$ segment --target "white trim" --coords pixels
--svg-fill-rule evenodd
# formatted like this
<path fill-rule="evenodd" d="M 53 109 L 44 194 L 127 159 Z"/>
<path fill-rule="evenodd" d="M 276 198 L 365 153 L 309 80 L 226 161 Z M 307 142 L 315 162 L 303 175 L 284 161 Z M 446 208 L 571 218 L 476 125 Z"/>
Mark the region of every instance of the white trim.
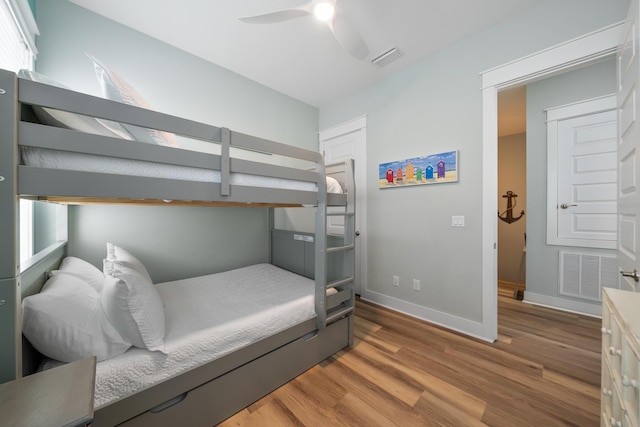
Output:
<path fill-rule="evenodd" d="M 34 245 L 33 242 L 34 238 L 33 233 L 33 201 L 26 199 L 20 199 L 19 203 L 20 205 L 19 211 L 20 215 L 19 225 L 20 224 L 19 238 L 20 258 L 21 267 L 24 262 L 34 255 L 33 250 Z"/>
<path fill-rule="evenodd" d="M 495 215 L 497 207 L 497 94 L 500 89 L 525 83 L 599 59 L 613 54 L 622 38 L 625 23 L 621 22 L 511 62 L 482 73 L 483 109 L 483 182 L 482 281 L 482 308 L 483 316 L 481 337 L 492 342 L 497 338 L 497 258 L 495 247 L 497 239 L 497 222 Z"/>
<path fill-rule="evenodd" d="M 565 298 L 561 298 L 525 291 L 523 302 L 528 304 L 537 305 L 563 311 L 601 318 L 602 304 L 592 304 L 585 302 L 576 301 Z"/>
<path fill-rule="evenodd" d="M 612 94 L 576 102 L 555 107 L 551 107 L 543 110 L 547 112 L 547 122 L 572 118 L 616 109 L 617 107 L 617 102 L 616 93 Z"/>
<path fill-rule="evenodd" d="M 499 212 L 497 198 L 498 178 L 497 174 L 498 156 L 498 106 L 497 95 L 498 91 L 496 87 L 489 87 L 483 90 L 483 183 L 482 258 L 482 302 L 483 324 L 484 328 L 483 335 L 487 341 L 495 341 L 498 335 L 497 312 L 497 281 L 498 277 L 497 270 L 497 223 L 496 212 Z M 487 194 L 492 196 L 488 199 Z"/>
<path fill-rule="evenodd" d="M 321 136 L 320 140 L 326 140 L 330 139 L 353 132 L 362 129 L 366 129 L 367 125 L 367 115 L 361 116 L 334 126 L 330 128 L 322 130 L 318 132 Z"/>
<path fill-rule="evenodd" d="M 492 342 L 495 340 L 487 340 L 483 332 L 484 327 L 481 322 L 477 322 L 432 309 L 403 300 L 395 298 L 379 293 L 367 290 L 363 290 L 361 297 L 363 301 L 369 302 L 424 321 L 428 323 L 435 324 L 454 331 L 486 341 Z"/>
<path fill-rule="evenodd" d="M 614 54 L 619 43 L 623 36 L 624 22 L 619 22 L 560 44 L 554 46 L 486 71 L 482 72 L 482 89 L 493 87 L 503 88 L 524 83 L 566 70 L 570 68 L 597 60 L 605 57 Z"/>

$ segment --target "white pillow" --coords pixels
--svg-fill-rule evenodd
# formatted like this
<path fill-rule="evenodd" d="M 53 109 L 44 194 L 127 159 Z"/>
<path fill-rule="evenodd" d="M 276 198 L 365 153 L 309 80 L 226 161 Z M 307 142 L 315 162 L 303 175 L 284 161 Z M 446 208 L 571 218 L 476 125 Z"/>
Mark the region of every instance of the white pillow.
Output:
<path fill-rule="evenodd" d="M 103 272 L 88 262 L 76 257 L 67 257 L 62 260 L 58 270 L 51 271 L 50 275 L 56 275 L 65 274 L 74 276 L 82 280 L 88 284 L 99 293 L 101 292 L 104 285 L 105 276 Z"/>
<path fill-rule="evenodd" d="M 335 178 L 328 176 L 326 177 L 327 191 L 329 193 L 333 193 L 342 194 L 343 192 L 342 188 L 339 182 Z"/>
<path fill-rule="evenodd" d="M 119 75 L 108 68 L 93 56 L 87 54 L 93 63 L 95 68 L 96 75 L 104 97 L 108 99 L 151 110 L 153 110 L 152 106 L 124 79 Z M 178 147 L 175 135 L 171 133 L 137 126 L 123 123 L 124 128 L 138 141 L 173 147 Z"/>
<path fill-rule="evenodd" d="M 131 346 L 108 321 L 102 308 L 99 294 L 90 286 L 78 278 L 71 275 L 53 275 L 44 285 L 41 293 L 26 297 L 22 304 L 22 324 L 23 334 L 39 352 L 48 357 L 64 362 L 70 362 L 95 355 L 98 361 L 105 360 L 122 354 Z"/>
<path fill-rule="evenodd" d="M 110 121 L 59 110 L 34 105 L 33 109 L 36 116 L 43 124 L 75 130 L 84 132 L 112 137 L 116 137 L 129 140 L 133 139 L 131 135 L 118 123 Z M 19 77 L 33 81 L 63 88 L 68 89 L 67 87 L 48 77 L 36 72 L 22 69 L 18 73 Z"/>
<path fill-rule="evenodd" d="M 141 261 L 140 261 L 133 255 L 124 249 L 112 243 L 107 242 L 107 253 L 106 262 L 103 262 L 103 270 L 105 275 L 112 275 L 113 266 L 112 262 L 116 261 L 125 265 L 131 268 L 144 277 L 148 282 L 153 283 L 149 273 Z"/>
<path fill-rule="evenodd" d="M 105 271 L 109 271 L 101 296 L 102 306 L 107 318 L 111 322 L 121 335 L 135 346 L 153 351 L 164 351 L 165 321 L 163 304 L 159 294 L 150 280 L 138 271 L 131 268 L 129 264 L 105 260 Z"/>

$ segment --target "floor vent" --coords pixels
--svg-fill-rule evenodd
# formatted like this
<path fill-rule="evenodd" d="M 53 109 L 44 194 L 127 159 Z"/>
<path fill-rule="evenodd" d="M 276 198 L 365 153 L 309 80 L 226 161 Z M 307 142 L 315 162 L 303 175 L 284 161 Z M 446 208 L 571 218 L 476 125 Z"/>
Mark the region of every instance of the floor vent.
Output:
<path fill-rule="evenodd" d="M 613 256 L 586 254 L 563 252 L 559 252 L 559 293 L 562 295 L 570 296 L 593 301 L 601 301 L 601 289 L 605 287 L 618 288 L 618 277 L 617 258 Z"/>
<path fill-rule="evenodd" d="M 396 60 L 402 56 L 403 52 L 394 46 L 371 60 L 372 64 L 378 68 L 381 68 Z"/>

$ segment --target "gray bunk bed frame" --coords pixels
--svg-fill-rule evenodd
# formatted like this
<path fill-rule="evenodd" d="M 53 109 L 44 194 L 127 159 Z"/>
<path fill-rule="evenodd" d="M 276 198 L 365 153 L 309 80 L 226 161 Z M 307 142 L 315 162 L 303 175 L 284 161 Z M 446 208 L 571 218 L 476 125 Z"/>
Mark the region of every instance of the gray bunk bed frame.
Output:
<path fill-rule="evenodd" d="M 105 203 L 166 204 L 165 199 L 177 204 L 228 206 L 285 207 L 308 205 L 317 206 L 315 237 L 292 235 L 291 242 L 309 244 L 315 279 L 315 301 L 316 317 L 173 378 L 96 409 L 93 426 L 132 425 L 180 425 L 188 420 L 189 425 L 213 425 L 232 415 L 341 349 L 353 344 L 353 330 L 355 250 L 355 187 L 352 160 L 325 168 L 323 157 L 320 153 L 271 141 L 222 128 L 22 79 L 12 72 L 0 70 L 0 243 L 0 383 L 32 372 L 32 350 L 21 334 L 21 298 L 37 292 L 45 280 L 45 272 L 56 268 L 65 253 L 64 245 L 56 247 L 32 260 L 27 270 L 19 268 L 19 199 L 23 197 L 65 203 Z M 20 145 L 220 170 L 221 183 L 188 182 L 166 179 L 29 167 L 20 164 Z M 35 122 L 30 108 L 35 105 L 155 129 L 220 144 L 221 155 L 197 153 L 48 126 Z M 237 172 L 317 183 L 317 192 L 238 186 L 230 184 L 230 175 Z M 230 154 L 233 146 L 315 163 L 314 169 L 278 166 L 234 158 Z M 345 217 L 345 232 L 336 245 L 327 235 L 327 217 L 337 215 Z M 326 171 L 339 175 L 346 194 L 326 194 Z M 339 276 L 327 273 L 328 258 L 341 256 Z M 326 290 L 332 287 L 339 292 L 327 297 Z M 328 211 L 327 206 L 338 206 L 344 209 Z M 273 230 L 273 211 L 270 224 Z"/>

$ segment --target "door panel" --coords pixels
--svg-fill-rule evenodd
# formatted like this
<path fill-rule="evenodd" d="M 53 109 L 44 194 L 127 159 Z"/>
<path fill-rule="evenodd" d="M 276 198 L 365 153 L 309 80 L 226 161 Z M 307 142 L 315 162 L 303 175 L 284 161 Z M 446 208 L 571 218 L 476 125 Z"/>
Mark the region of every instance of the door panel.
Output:
<path fill-rule="evenodd" d="M 619 125 L 618 136 L 618 164 L 617 168 L 619 185 L 618 191 L 618 260 L 620 271 L 631 272 L 635 270 L 640 270 L 640 263 L 638 251 L 638 242 L 640 238 L 640 229 L 637 222 L 640 217 L 640 196 L 638 192 L 639 170 L 637 151 L 640 144 L 640 130 L 637 125 L 637 105 L 639 101 L 637 87 L 640 77 L 640 70 L 638 56 L 638 35 L 639 0 L 632 0 L 626 22 L 625 37 L 617 53 L 618 59 L 618 121 Z M 639 291 L 638 283 L 633 278 L 620 276 L 620 288 Z"/>
<path fill-rule="evenodd" d="M 567 246 L 615 249 L 617 236 L 617 159 L 616 155 L 617 145 L 616 97 L 612 95 L 554 108 L 547 109 L 548 128 L 548 218 L 547 243 Z"/>

